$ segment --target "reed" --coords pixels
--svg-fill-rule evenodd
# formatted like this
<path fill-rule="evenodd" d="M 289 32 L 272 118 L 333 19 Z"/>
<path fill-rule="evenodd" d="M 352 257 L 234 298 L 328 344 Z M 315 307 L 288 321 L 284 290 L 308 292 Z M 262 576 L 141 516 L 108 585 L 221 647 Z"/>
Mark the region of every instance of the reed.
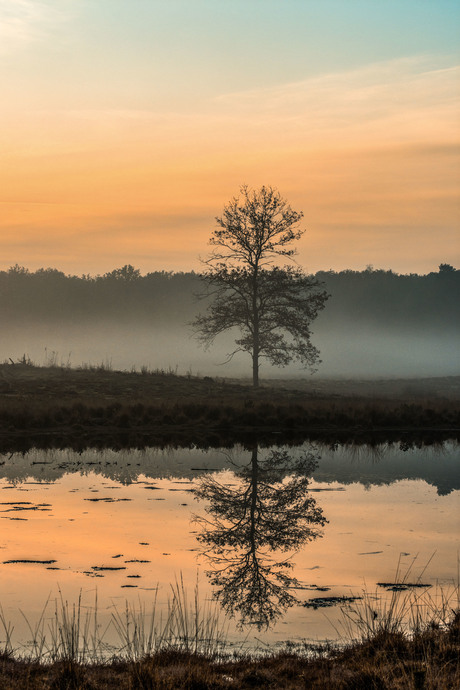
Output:
<path fill-rule="evenodd" d="M 152 608 L 152 615 L 147 615 L 144 607 L 131 608 L 128 604 L 123 611 L 113 611 L 111 623 L 118 633 L 120 645 L 109 653 L 95 611 L 85 612 L 81 596 L 72 607 L 60 597 L 55 605 L 54 617 L 49 624 L 43 612 L 36 625 L 30 625 L 31 645 L 21 651 L 13 648 L 12 629 L 0 607 L 0 622 L 6 639 L 0 648 L 0 687 L 4 690 L 23 688 L 46 690 L 67 689 L 102 689 L 167 688 L 200 689 L 272 687 L 293 690 L 315 689 L 348 690 L 449 690 L 460 686 L 460 612 L 451 608 L 454 603 L 450 595 L 440 600 L 435 597 L 415 597 L 418 608 L 414 615 L 415 631 L 401 614 L 407 611 L 407 598 L 401 596 L 399 602 L 384 609 L 379 624 L 369 624 L 367 614 L 357 614 L 361 639 L 340 647 L 329 644 L 322 648 L 306 646 L 304 653 L 287 650 L 275 653 L 270 650 L 258 657 L 226 655 L 221 652 L 225 641 L 222 627 L 208 607 L 201 605 L 197 589 L 189 600 L 181 578 L 172 586 L 168 612 L 163 620 L 156 615 L 156 596 Z M 420 609 L 422 598 L 426 608 Z"/>
<path fill-rule="evenodd" d="M 121 610 L 114 605 L 109 622 L 103 627 L 100 622 L 97 591 L 92 605 L 87 606 L 80 593 L 76 602 L 68 603 L 60 589 L 51 613 L 52 602 L 49 597 L 36 621 L 32 621 L 24 612 L 20 612 L 25 621 L 29 635 L 26 641 L 15 646 L 13 642 L 14 629 L 0 605 L 0 655 L 11 655 L 34 662 L 43 663 L 62 662 L 84 664 L 104 663 L 111 658 L 136 662 L 165 650 L 206 656 L 208 658 L 217 658 L 225 649 L 227 624 L 221 615 L 215 602 L 202 602 L 197 581 L 191 598 L 181 576 L 171 587 L 166 616 L 160 612 L 157 587 L 149 612 L 141 600 L 137 605 L 127 602 Z"/>
<path fill-rule="evenodd" d="M 435 555 L 434 553 L 423 567 L 413 583 L 411 581 L 411 575 L 418 559 L 416 555 L 403 573 L 401 569 L 401 559 L 399 559 L 390 596 L 386 597 L 377 591 L 371 592 L 365 588 L 353 603 L 342 608 L 342 622 L 337 632 L 341 638 L 352 643 L 395 635 L 416 636 L 430 629 L 446 629 L 456 611 L 460 611 L 460 590 L 459 581 L 446 586 L 435 585 L 433 589 L 423 586 L 423 576 Z"/>

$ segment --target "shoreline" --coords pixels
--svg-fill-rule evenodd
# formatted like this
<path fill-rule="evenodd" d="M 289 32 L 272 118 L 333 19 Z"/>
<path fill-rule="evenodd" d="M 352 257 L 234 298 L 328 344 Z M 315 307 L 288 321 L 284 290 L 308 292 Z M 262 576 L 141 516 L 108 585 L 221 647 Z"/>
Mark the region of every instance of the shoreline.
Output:
<path fill-rule="evenodd" d="M 445 690 L 456 687 L 460 682 L 460 612 L 452 611 L 451 619 L 445 626 L 433 622 L 409 634 L 398 629 L 390 630 L 382 629 L 339 647 L 331 645 L 305 645 L 304 653 L 286 650 L 255 657 L 247 656 L 232 658 L 201 654 L 171 646 L 150 654 L 132 658 L 115 657 L 105 662 L 78 661 L 78 654 L 63 650 L 52 663 L 15 656 L 11 650 L 0 651 L 0 685 L 6 690 L 24 687 L 46 690 L 57 687 L 98 689 L 167 688 L 202 689 L 271 687 L 287 690 L 298 690 L 305 688 L 339 690 L 365 690 L 372 688 L 399 690 L 426 688 Z"/>
<path fill-rule="evenodd" d="M 264 382 L 259 389 L 231 380 L 180 376 L 170 372 L 120 372 L 103 369 L 74 369 L 55 367 L 38 367 L 28 364 L 2 364 L 0 368 L 0 450 L 25 449 L 35 444 L 39 447 L 61 447 L 64 443 L 76 448 L 113 445 L 120 447 L 144 445 L 171 445 L 211 447 L 258 442 L 265 445 L 293 444 L 308 441 L 374 443 L 399 440 L 406 443 L 431 442 L 460 438 L 460 377 L 363 381 L 324 380 L 313 382 L 309 380 Z"/>

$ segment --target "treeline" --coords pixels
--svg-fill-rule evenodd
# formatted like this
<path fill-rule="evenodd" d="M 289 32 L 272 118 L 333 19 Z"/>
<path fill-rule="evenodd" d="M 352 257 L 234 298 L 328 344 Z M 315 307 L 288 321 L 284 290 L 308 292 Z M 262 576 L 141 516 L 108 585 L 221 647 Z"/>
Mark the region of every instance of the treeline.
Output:
<path fill-rule="evenodd" d="M 324 282 L 331 296 L 324 313 L 325 319 L 330 318 L 355 323 L 365 322 L 380 327 L 384 326 L 402 328 L 407 327 L 438 328 L 450 331 L 460 329 L 460 271 L 447 264 L 440 264 L 438 272 L 432 272 L 425 275 L 413 274 L 400 275 L 390 270 L 375 270 L 370 267 L 366 271 L 317 272 L 316 277 Z"/>
<path fill-rule="evenodd" d="M 0 272 L 0 318 L 12 323 L 37 320 L 74 321 L 103 318 L 119 321 L 139 321 L 153 323 L 166 321 L 175 323 L 189 319 L 196 308 L 195 292 L 200 289 L 200 278 L 194 273 L 153 272 L 142 276 L 138 270 L 128 265 L 100 276 L 85 275 L 81 276 L 67 275 L 60 271 L 50 268 L 30 272 L 24 268 L 16 265 L 7 271 Z"/>
<path fill-rule="evenodd" d="M 0 318 L 3 324 L 16 324 L 35 321 L 72 322 L 104 319 L 123 323 L 130 322 L 161 326 L 185 324 L 205 305 L 196 297 L 204 288 L 197 273 L 154 272 L 143 275 L 130 264 L 99 276 L 71 276 L 52 268 L 40 269 L 34 272 L 17 265 L 6 271 L 0 271 Z M 316 274 L 330 294 L 330 298 L 320 319 L 323 326 L 330 322 L 334 324 L 367 322 L 383 327 L 440 329 L 452 332 L 460 328 L 460 271 L 447 264 L 441 264 L 438 271 L 423 275 L 414 274 L 400 275 L 391 271 L 368 269 L 361 271 L 321 271 Z"/>

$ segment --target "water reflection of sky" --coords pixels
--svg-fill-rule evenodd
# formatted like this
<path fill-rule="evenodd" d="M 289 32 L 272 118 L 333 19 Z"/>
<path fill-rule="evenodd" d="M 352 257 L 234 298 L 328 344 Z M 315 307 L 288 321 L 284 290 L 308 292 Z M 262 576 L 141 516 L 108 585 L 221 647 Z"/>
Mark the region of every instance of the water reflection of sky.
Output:
<path fill-rule="evenodd" d="M 5 456 L 0 487 L 0 574 L 3 608 L 8 617 L 15 619 L 18 609 L 37 614 L 50 594 L 55 597 L 58 585 L 68 600 L 76 600 L 80 591 L 90 600 L 97 588 L 100 610 L 109 613 L 111 604 L 139 598 L 148 602 L 158 584 L 166 599 L 170 584 L 181 571 L 188 586 L 194 586 L 198 567 L 202 596 L 210 596 L 213 589 L 204 572 L 210 569 L 209 559 L 199 554 L 203 546 L 197 539 L 203 526 L 192 521 L 192 515 L 205 516 L 209 500 L 198 501 L 190 490 L 203 485 L 200 477 L 210 477 L 224 487 L 242 488 L 251 453 L 240 449 L 234 453 L 211 451 L 105 453 L 74 454 L 64 451 Z M 400 553 L 403 570 L 418 555 L 413 571 L 413 581 L 435 552 L 423 580 L 430 582 L 455 580 L 460 498 L 455 476 L 456 448 L 450 445 L 435 457 L 426 450 L 401 453 L 398 465 L 394 454 L 367 456 L 341 451 L 323 453 L 307 489 L 328 522 L 319 528 L 323 536 L 293 545 L 280 555 L 295 564 L 290 574 L 303 586 L 293 592 L 301 602 L 318 595 L 315 587 L 328 588 L 327 595 L 344 595 L 361 591 L 364 583 L 373 591 L 377 582 L 393 580 Z M 292 605 L 269 632 L 256 633 L 266 640 L 334 636 L 322 612 Z M 18 559 L 56 560 L 56 564 L 16 564 L 3 562 Z M 272 479 L 287 487 L 295 474 L 285 473 Z M 390 484 L 391 467 L 396 463 L 396 481 Z M 121 570 L 97 570 L 93 567 L 115 567 Z M 262 450 L 261 461 L 266 460 L 270 450 Z M 198 472 L 203 466 L 220 472 Z M 406 457 L 410 479 L 404 478 Z M 301 453 L 291 449 L 291 456 L 298 459 Z M 327 610 L 329 620 L 339 612 Z M 428 483 L 437 471 L 438 482 Z M 420 478 L 415 474 L 417 456 Z"/>

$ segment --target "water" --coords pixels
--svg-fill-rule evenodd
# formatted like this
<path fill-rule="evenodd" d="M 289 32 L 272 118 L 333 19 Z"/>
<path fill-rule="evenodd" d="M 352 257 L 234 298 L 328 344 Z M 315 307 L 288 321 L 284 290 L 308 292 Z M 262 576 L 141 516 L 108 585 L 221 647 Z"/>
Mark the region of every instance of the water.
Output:
<path fill-rule="evenodd" d="M 180 575 L 191 591 L 198 577 L 202 600 L 218 596 L 219 605 L 233 618 L 228 631 L 229 642 L 250 648 L 291 640 L 337 638 L 341 617 L 340 606 L 317 609 L 301 605 L 319 597 L 361 596 L 363 588 L 381 597 L 388 596 L 378 582 L 393 582 L 398 564 L 402 574 L 411 568 L 408 580 L 432 585 L 432 591 L 456 582 L 460 507 L 459 449 L 454 442 L 437 448 L 403 449 L 398 446 L 321 448 L 310 444 L 294 448 L 203 450 L 198 449 L 110 451 L 37 451 L 0 457 L 0 599 L 5 617 L 14 623 L 16 640 L 25 642 L 30 635 L 21 610 L 29 620 L 37 620 L 48 597 L 76 601 L 81 592 L 85 606 L 92 607 L 97 596 L 101 623 L 105 624 L 116 606 L 121 611 L 126 600 L 151 605 L 158 587 L 158 608 L 166 610 L 171 585 Z"/>

